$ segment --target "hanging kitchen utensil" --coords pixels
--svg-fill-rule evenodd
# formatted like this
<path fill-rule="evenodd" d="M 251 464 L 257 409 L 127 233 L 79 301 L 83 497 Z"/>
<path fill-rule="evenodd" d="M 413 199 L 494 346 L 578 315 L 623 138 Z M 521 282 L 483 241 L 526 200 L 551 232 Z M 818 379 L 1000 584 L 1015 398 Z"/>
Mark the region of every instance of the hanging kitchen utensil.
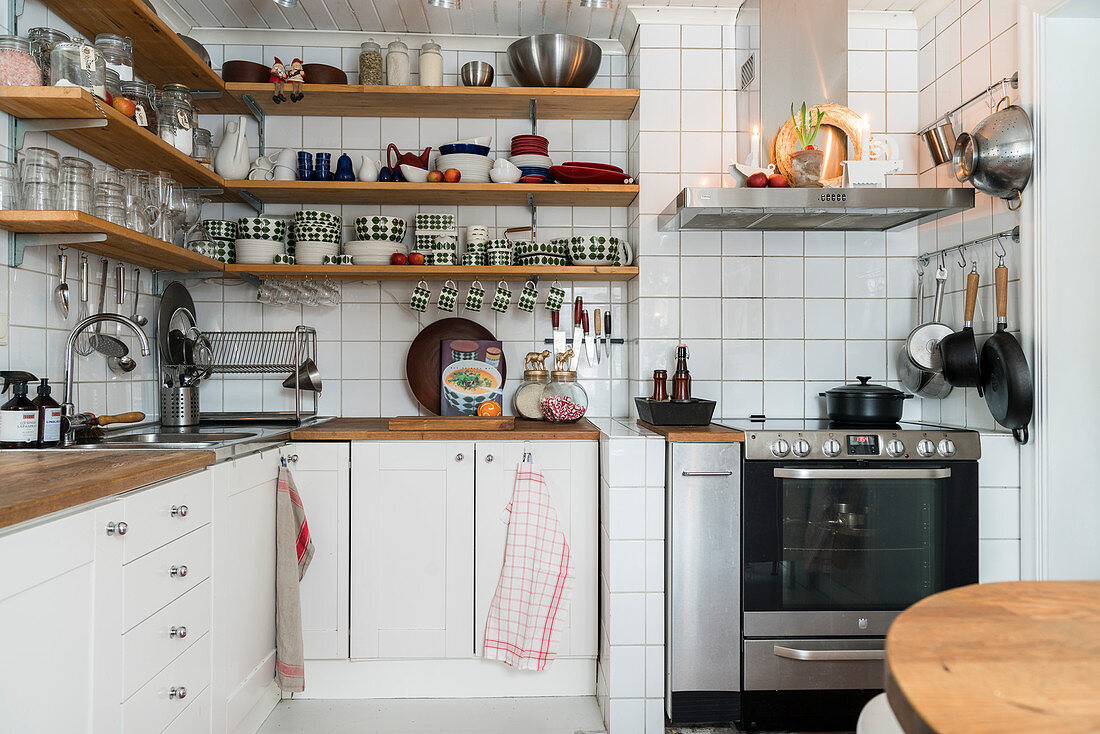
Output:
<path fill-rule="evenodd" d="M 940 321 L 944 293 L 947 276 L 947 268 L 942 263 L 937 270 L 936 279 L 937 283 L 932 320 L 919 326 L 912 331 L 907 339 L 906 346 L 909 357 L 915 365 L 925 370 L 940 371 L 942 366 L 936 346 L 941 339 L 954 332 L 951 328 Z"/>
<path fill-rule="evenodd" d="M 1034 144 L 1032 124 L 1026 112 L 1018 105 L 1009 105 L 1002 110 L 999 102 L 997 110 L 978 124 L 969 134 L 963 133 L 956 141 L 952 158 L 956 178 L 961 182 L 971 182 L 978 191 L 1007 200 L 1009 210 L 1018 209 L 1022 203 L 1021 192 L 1028 182 L 1033 168 Z M 1008 102 L 1007 95 L 1000 102 Z"/>
<path fill-rule="evenodd" d="M 928 376 L 926 372 L 917 367 L 909 357 L 907 343 L 903 342 L 897 357 L 897 368 L 899 379 L 908 390 L 916 392 L 922 387 Z M 923 324 L 924 302 L 924 269 L 919 267 L 917 271 L 917 326 Z"/>
<path fill-rule="evenodd" d="M 848 384 L 819 393 L 826 398 L 826 409 L 830 420 L 845 424 L 879 426 L 895 424 L 901 419 L 905 401 L 913 396 L 892 388 L 881 385 L 869 384 L 870 376 L 858 376 L 859 384 Z"/>
<path fill-rule="evenodd" d="M 88 306 L 88 289 L 89 285 L 88 260 L 86 254 L 80 254 L 80 295 L 81 303 L 77 318 L 77 323 L 89 317 Z M 85 357 L 89 356 L 93 351 L 90 341 L 90 336 L 87 329 L 83 329 L 78 336 L 74 345 L 76 353 Z"/>
<path fill-rule="evenodd" d="M 133 297 L 132 310 L 130 318 L 140 326 L 145 326 L 148 322 L 147 317 L 138 313 L 138 303 L 140 283 L 140 268 L 135 267 L 133 271 L 134 282 L 133 283 Z"/>
<path fill-rule="evenodd" d="M 172 328 L 171 324 L 174 316 L 178 323 L 182 320 L 176 311 L 183 310 L 189 314 L 190 318 L 188 323 L 176 326 L 183 332 L 197 323 L 195 307 L 192 297 L 186 287 L 178 281 L 174 281 L 167 284 L 161 297 L 156 319 L 157 323 L 156 337 L 162 354 L 168 354 L 168 335 Z"/>
<path fill-rule="evenodd" d="M 952 160 L 954 148 L 956 143 L 956 135 L 950 117 L 921 133 L 921 137 L 925 140 L 935 167 Z"/>
<path fill-rule="evenodd" d="M 59 272 L 58 276 L 59 280 L 54 292 L 54 301 L 59 313 L 64 321 L 68 319 L 70 298 L 69 289 L 67 282 L 67 266 L 68 256 L 63 252 L 58 254 L 59 266 Z"/>
<path fill-rule="evenodd" d="M 1034 393 L 1032 376 L 1022 349 L 1016 338 L 1007 331 L 1008 272 L 1002 257 L 995 271 L 995 280 L 997 319 L 997 331 L 983 345 L 980 358 L 981 383 L 984 388 L 987 406 L 996 422 L 1011 430 L 1018 443 L 1026 444 L 1029 439 L 1028 426 L 1032 418 Z"/>
<path fill-rule="evenodd" d="M 965 299 L 964 320 L 961 330 L 946 336 L 939 342 L 938 346 L 944 377 L 949 384 L 955 387 L 976 387 L 980 396 L 984 395 L 979 364 L 979 356 L 973 328 L 973 321 L 980 278 L 975 261 L 967 278 L 967 285 Z"/>
<path fill-rule="evenodd" d="M 282 384 L 284 388 L 294 389 L 299 386 L 304 390 L 314 391 L 320 393 L 322 389 L 322 380 L 317 366 L 313 359 L 306 358 L 299 367 L 296 374 L 292 374 L 285 379 Z"/>
<path fill-rule="evenodd" d="M 432 323 L 423 328 L 410 345 L 406 359 L 406 376 L 412 393 L 424 408 L 437 415 L 441 413 L 441 341 L 446 340 L 467 339 L 476 341 L 481 340 L 495 341 L 493 334 L 484 326 L 463 318 L 446 318 Z M 502 354 L 498 369 L 503 384 L 506 377 L 506 357 Z"/>
<path fill-rule="evenodd" d="M 572 347 L 574 354 L 569 367 L 570 371 L 576 371 L 578 366 L 584 337 L 584 332 L 582 324 L 583 312 L 583 297 L 577 296 L 574 303 Z"/>
<path fill-rule="evenodd" d="M 128 347 L 120 339 L 102 333 L 101 329 L 103 321 L 96 323 L 95 332 L 90 336 L 89 341 L 93 349 L 105 357 L 122 357 L 128 355 Z M 98 313 L 105 314 L 105 298 L 107 286 L 108 261 L 105 257 L 102 261 L 101 274 L 101 286 L 98 304 Z"/>

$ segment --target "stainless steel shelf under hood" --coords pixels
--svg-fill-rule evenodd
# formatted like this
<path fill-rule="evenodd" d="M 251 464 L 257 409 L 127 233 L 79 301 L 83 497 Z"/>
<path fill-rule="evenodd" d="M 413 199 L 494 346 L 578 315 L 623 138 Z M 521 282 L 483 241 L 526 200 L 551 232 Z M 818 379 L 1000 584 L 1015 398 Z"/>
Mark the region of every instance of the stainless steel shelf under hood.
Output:
<path fill-rule="evenodd" d="M 946 216 L 974 208 L 974 189 L 966 188 L 685 188 L 658 218 L 661 231 L 694 230 L 819 231 L 884 231 Z"/>

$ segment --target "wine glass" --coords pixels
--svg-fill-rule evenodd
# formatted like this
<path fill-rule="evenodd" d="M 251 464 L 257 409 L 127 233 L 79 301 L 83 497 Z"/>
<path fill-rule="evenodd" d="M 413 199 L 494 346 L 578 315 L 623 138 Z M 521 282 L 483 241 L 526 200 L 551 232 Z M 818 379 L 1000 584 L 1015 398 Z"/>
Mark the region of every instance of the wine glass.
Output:
<path fill-rule="evenodd" d="M 209 202 L 209 200 L 192 191 L 185 191 L 183 195 L 183 214 L 181 218 L 180 225 L 184 232 L 184 244 L 191 240 L 194 232 L 198 227 L 200 223 L 203 205 Z"/>

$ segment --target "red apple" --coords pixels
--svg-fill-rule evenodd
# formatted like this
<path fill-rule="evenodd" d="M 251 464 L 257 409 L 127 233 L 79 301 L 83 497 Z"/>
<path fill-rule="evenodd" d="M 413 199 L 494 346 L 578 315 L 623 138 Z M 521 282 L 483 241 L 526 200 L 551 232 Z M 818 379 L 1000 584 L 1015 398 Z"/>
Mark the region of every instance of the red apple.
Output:
<path fill-rule="evenodd" d="M 758 188 L 766 187 L 768 184 L 768 176 L 762 172 L 758 172 L 749 176 L 747 180 L 747 184 L 749 187 Z"/>
<path fill-rule="evenodd" d="M 409 265 L 422 265 L 426 262 L 423 254 L 419 252 L 414 251 L 409 254 L 407 259 Z"/>
<path fill-rule="evenodd" d="M 460 181 L 461 173 L 458 169 L 450 168 L 445 171 L 443 175 L 446 182 L 451 183 L 456 183 Z"/>
<path fill-rule="evenodd" d="M 778 174 L 773 174 L 768 177 L 767 182 L 768 187 L 779 188 L 784 188 L 789 187 L 788 179 L 784 175 L 776 173 Z"/>
<path fill-rule="evenodd" d="M 405 254 L 401 253 L 393 253 L 391 256 L 390 261 L 392 265 L 402 265 L 406 264 L 407 259 Z"/>
<path fill-rule="evenodd" d="M 428 173 L 427 181 L 429 182 L 436 183 L 444 181 L 444 175 L 442 171 L 437 170 L 433 170 Z"/>
<path fill-rule="evenodd" d="M 136 109 L 135 103 L 130 99 L 123 97 L 117 97 L 113 99 L 112 106 L 126 116 L 131 118 L 134 116 Z"/>

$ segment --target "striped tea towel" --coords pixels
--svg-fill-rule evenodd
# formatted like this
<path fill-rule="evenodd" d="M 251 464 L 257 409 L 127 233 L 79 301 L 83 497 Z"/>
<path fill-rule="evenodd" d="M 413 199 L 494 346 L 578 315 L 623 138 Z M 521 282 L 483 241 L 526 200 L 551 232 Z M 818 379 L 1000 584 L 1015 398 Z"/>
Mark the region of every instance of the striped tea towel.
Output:
<path fill-rule="evenodd" d="M 299 583 L 313 558 L 314 550 L 302 502 L 288 468 L 284 465 L 278 471 L 276 521 L 277 525 L 276 608 L 276 628 L 277 638 L 276 671 L 281 689 L 285 692 L 304 692 L 304 657 Z"/>
<path fill-rule="evenodd" d="M 574 576 L 569 547 L 559 522 L 545 478 L 531 463 L 520 463 L 512 499 L 502 515 L 502 521 L 508 524 L 504 563 L 488 616 L 483 656 L 521 669 L 542 671 L 547 668 L 557 654 L 558 638 L 568 604 Z"/>

